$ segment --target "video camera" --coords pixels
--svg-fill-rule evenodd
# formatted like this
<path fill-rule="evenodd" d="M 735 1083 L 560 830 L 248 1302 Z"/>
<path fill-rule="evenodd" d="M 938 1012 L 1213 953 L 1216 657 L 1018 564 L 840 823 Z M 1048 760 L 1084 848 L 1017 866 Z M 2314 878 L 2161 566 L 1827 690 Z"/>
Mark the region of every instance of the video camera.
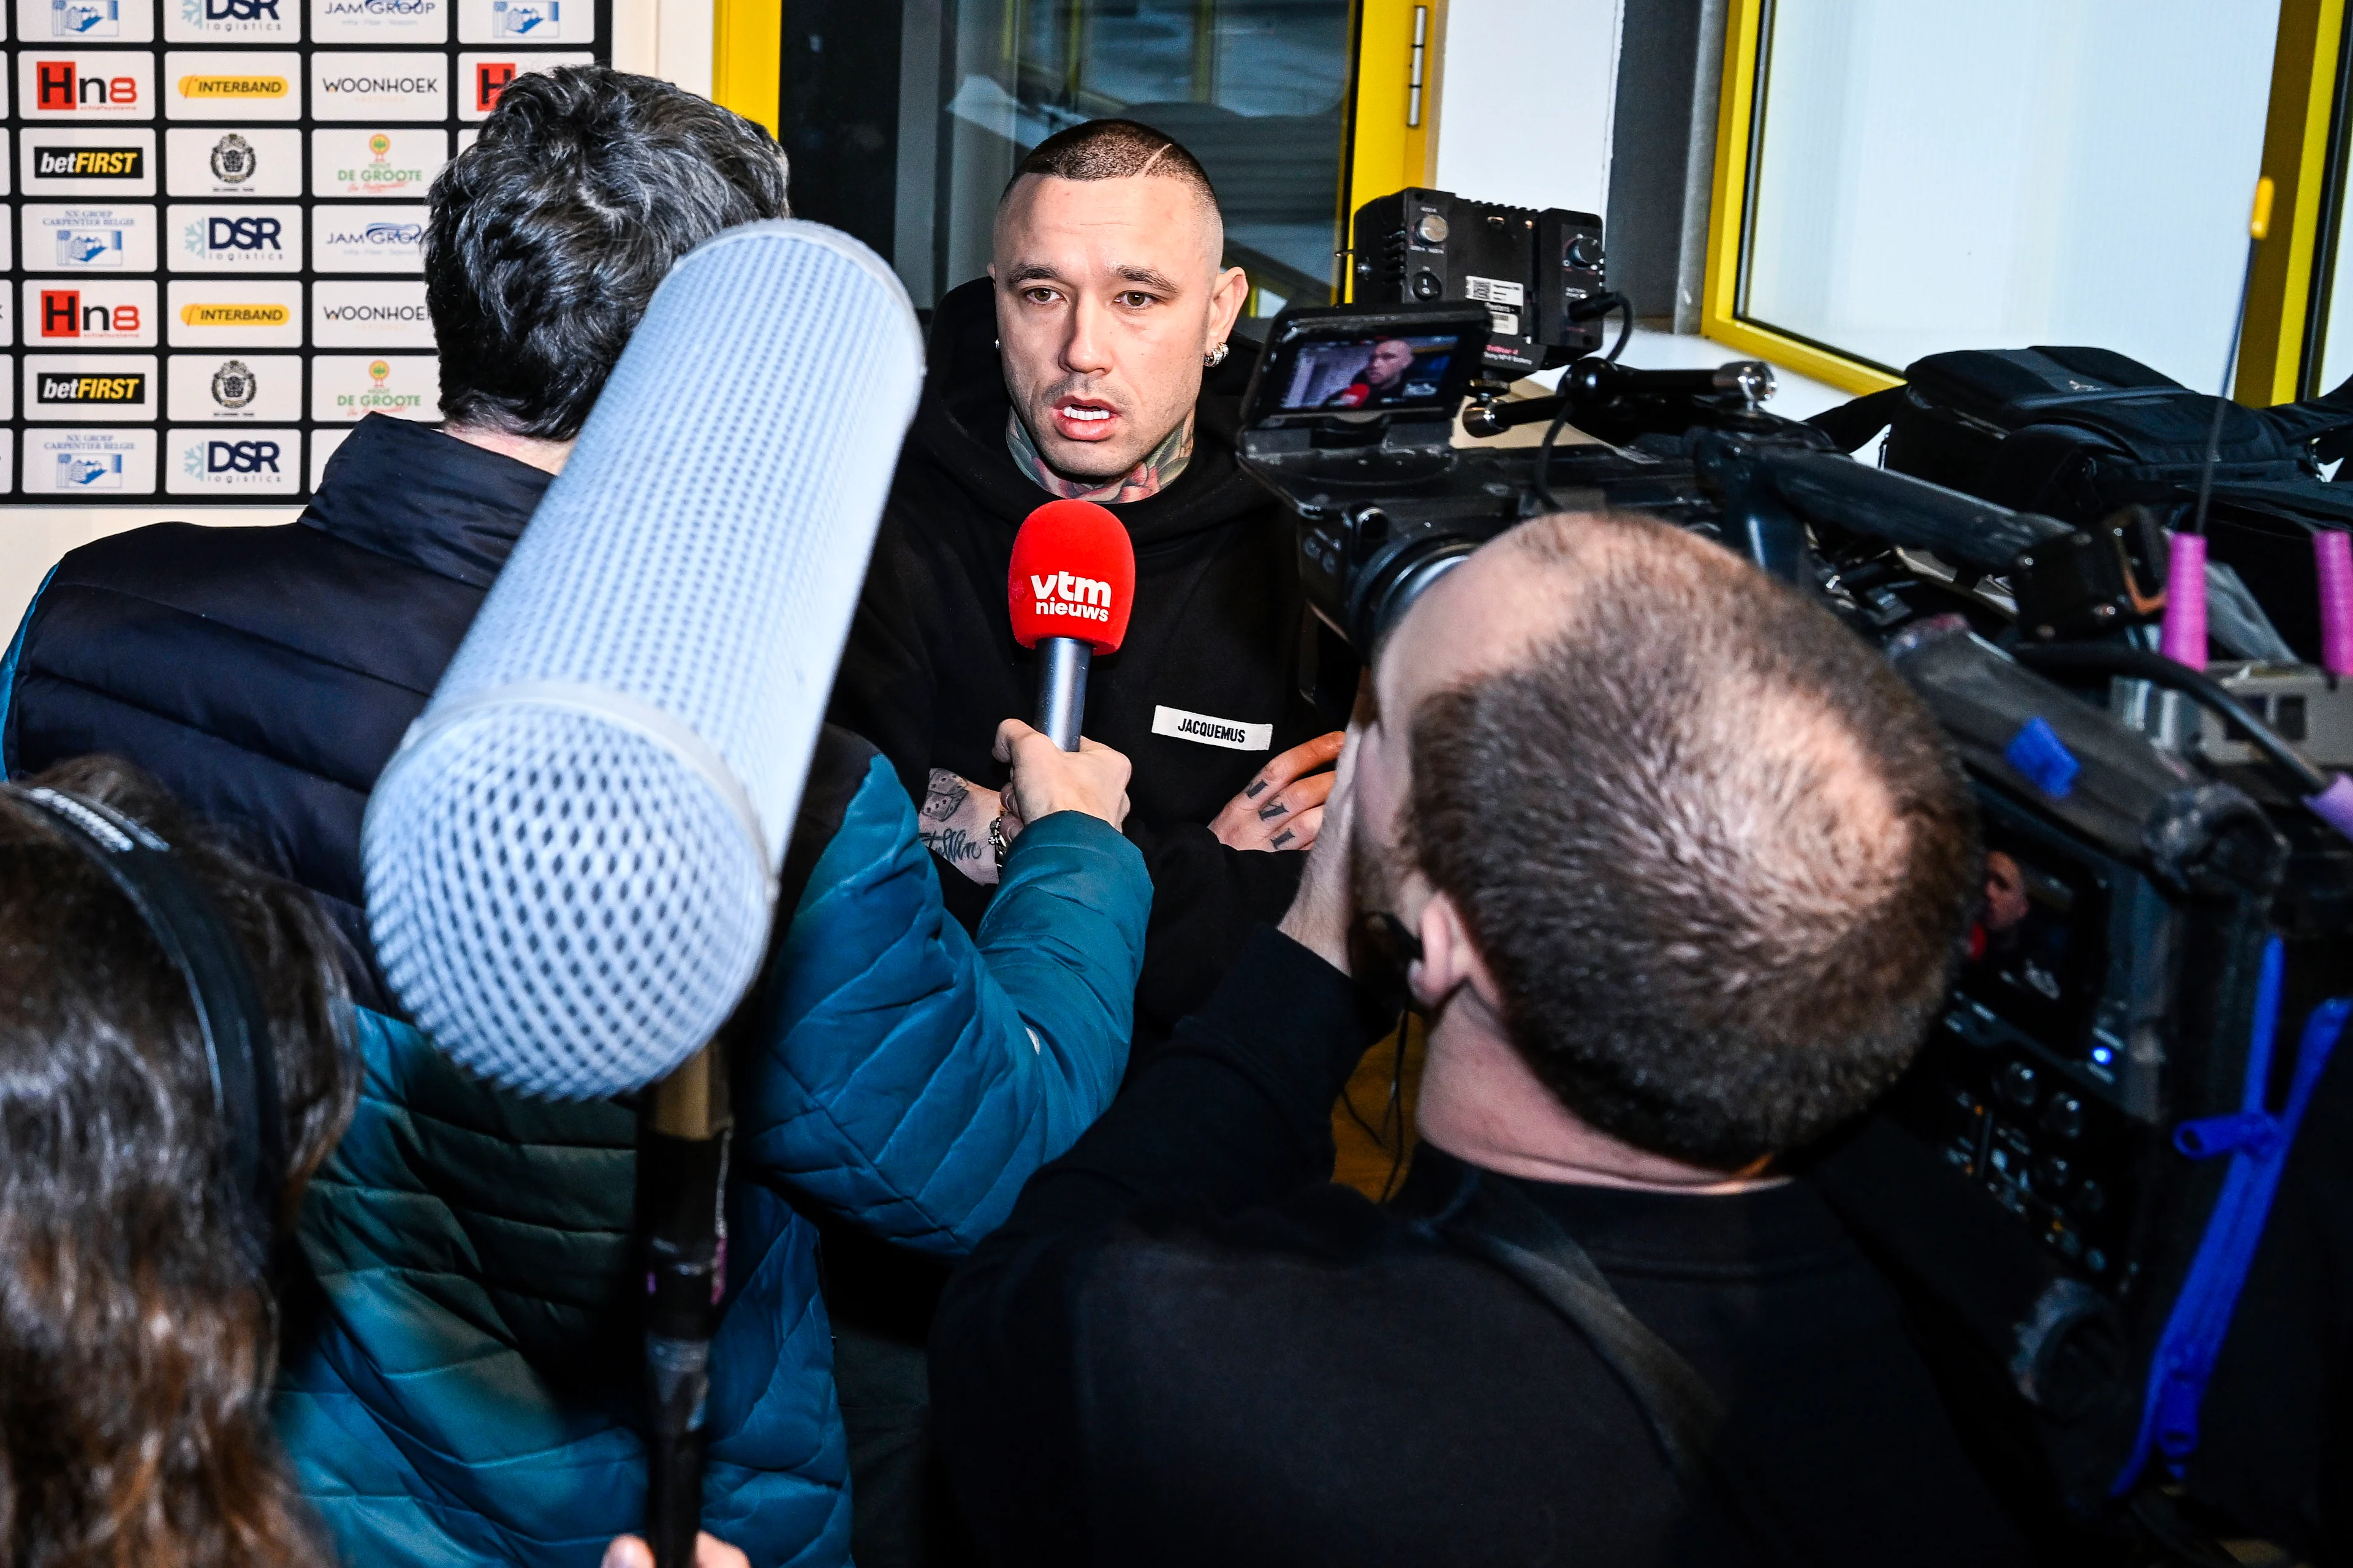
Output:
<path fill-rule="evenodd" d="M 2022 635 L 2018 607 L 2059 605 L 2083 627 L 2147 619 L 2111 537 L 1854 462 L 1817 429 L 1763 411 L 1772 379 L 1761 364 L 1656 373 L 1582 358 L 1546 398 L 1496 399 L 1483 303 L 1290 310 L 1274 321 L 1245 403 L 1240 458 L 1296 513 L 1297 565 L 1318 629 L 1303 656 L 1302 688 L 1331 713 L 1345 712 L 1358 667 L 1422 591 L 1488 539 L 1542 511 L 1603 507 L 1644 511 L 1715 538 L 1806 591 L 1884 651 L 1947 731 L 1973 781 L 1989 860 L 1989 895 L 1941 1021 L 1911 1074 L 1867 1123 L 1813 1157 L 1812 1178 L 1904 1289 L 1956 1412 L 2021 1511 L 2076 1543 L 2148 1534 L 2160 1472 L 2179 1469 L 2199 1443 L 2199 1403 L 2262 1229 L 2268 1194 L 2322 1059 L 2320 998 L 2353 968 L 2353 847 L 2302 809 L 2316 775 L 2243 703 L 2131 640 L 2052 642 L 2047 618 Z M 2168 748 L 2111 711 L 2111 690 L 2152 679 L 2216 710 L 2223 746 Z M 1549 428 L 1535 447 L 1478 442 L 1542 419 Z M 2309 1523 L 2262 1517 L 2244 1524 L 2294 1541 Z"/>

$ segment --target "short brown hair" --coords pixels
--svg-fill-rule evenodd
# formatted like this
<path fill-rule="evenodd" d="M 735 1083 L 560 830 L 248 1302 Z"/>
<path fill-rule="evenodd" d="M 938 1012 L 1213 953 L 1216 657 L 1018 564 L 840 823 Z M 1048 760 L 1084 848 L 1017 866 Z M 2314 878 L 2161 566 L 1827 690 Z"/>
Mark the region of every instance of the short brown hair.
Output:
<path fill-rule="evenodd" d="M 1575 572 L 1574 607 L 1560 633 L 1504 669 L 1427 698 L 1411 720 L 1413 786 L 1407 844 L 1435 887 L 1452 897 L 1499 988 L 1512 1043 L 1560 1101 L 1594 1127 L 1637 1147 L 1727 1171 L 1806 1143 L 1865 1107 L 1909 1064 L 1941 1002 L 1980 876 L 1973 804 L 1960 770 L 1926 709 L 1881 657 L 1820 607 L 1715 544 L 1647 519 L 1586 517 L 1540 520 L 1493 547 L 1529 551 L 1538 569 Z"/>
<path fill-rule="evenodd" d="M 1176 140 L 1138 121 L 1107 118 L 1072 126 L 1046 139 L 1021 160 L 1005 190 L 1008 195 L 1023 176 L 1034 174 L 1076 181 L 1093 181 L 1149 175 L 1177 180 L 1188 185 L 1214 207 L 1218 197 L 1201 163 Z"/>

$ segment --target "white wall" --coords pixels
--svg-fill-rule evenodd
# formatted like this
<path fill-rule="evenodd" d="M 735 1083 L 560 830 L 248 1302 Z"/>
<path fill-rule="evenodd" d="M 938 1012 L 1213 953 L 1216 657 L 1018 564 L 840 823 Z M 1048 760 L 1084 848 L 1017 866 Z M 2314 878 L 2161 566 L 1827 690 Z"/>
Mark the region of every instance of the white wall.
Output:
<path fill-rule="evenodd" d="M 1473 199 L 1537 208 L 1555 206 L 1592 213 L 1606 212 L 1622 0 L 1449 0 L 1445 26 L 1444 87 L 1439 130 L 1436 187 Z"/>

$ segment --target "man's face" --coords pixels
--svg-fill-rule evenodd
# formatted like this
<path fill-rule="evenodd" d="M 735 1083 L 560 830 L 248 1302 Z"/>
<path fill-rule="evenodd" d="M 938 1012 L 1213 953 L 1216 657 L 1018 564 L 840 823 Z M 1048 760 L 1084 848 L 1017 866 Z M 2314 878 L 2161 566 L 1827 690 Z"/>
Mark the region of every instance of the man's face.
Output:
<path fill-rule="evenodd" d="M 1381 340 L 1374 349 L 1366 369 L 1367 383 L 1377 386 L 1390 386 L 1398 382 L 1410 365 L 1414 357 L 1411 346 L 1401 339 Z"/>
<path fill-rule="evenodd" d="M 1223 231 L 1215 210 L 1194 188 L 1177 180 L 1149 176 L 1082 182 L 1031 174 L 1016 184 L 996 222 L 993 263 L 999 338 L 1008 392 L 1045 462 L 1070 478 L 1108 482 L 1128 473 L 1188 417 L 1198 396 L 1206 354 L 1227 339 L 1248 287 L 1240 268 L 1219 269 Z"/>

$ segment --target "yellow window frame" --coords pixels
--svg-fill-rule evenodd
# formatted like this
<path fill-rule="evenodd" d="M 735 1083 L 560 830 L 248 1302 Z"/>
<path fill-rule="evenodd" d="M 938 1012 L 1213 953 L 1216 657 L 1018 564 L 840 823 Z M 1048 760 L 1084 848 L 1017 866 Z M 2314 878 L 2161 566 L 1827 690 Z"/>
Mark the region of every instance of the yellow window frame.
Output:
<path fill-rule="evenodd" d="M 2262 406 L 2297 396 L 2308 313 L 2314 295 L 2314 259 L 2324 213 L 2322 200 L 2339 54 L 2344 36 L 2347 0 L 2282 0 L 2261 173 L 2274 180 L 2276 202 L 2271 237 L 2260 250 L 2234 391 L 2239 401 Z M 1757 89 L 1767 0 L 1728 0 L 1701 329 L 1705 336 L 1848 391 L 1863 394 L 1901 384 L 1899 377 L 1850 356 L 1741 319 L 1736 312 L 1747 205 L 1756 162 Z"/>

